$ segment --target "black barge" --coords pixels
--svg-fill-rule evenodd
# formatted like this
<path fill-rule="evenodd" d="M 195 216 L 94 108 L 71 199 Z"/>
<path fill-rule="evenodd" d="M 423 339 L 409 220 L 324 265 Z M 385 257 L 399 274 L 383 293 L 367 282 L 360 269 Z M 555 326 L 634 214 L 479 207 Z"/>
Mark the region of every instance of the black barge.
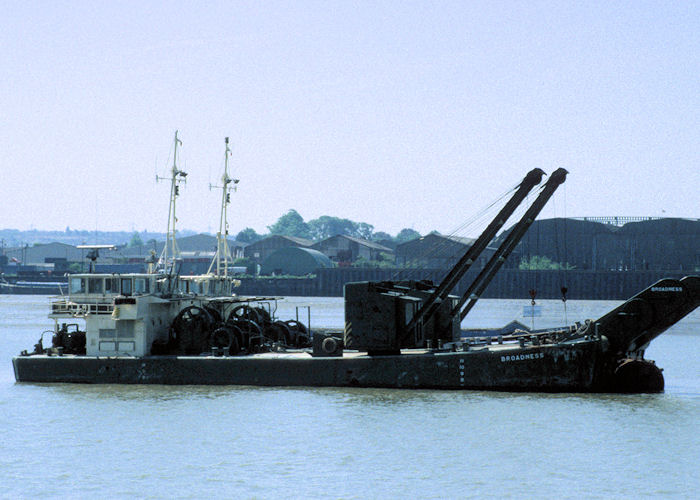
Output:
<path fill-rule="evenodd" d="M 662 371 L 651 361 L 643 359 L 643 347 L 669 327 L 700 305 L 700 277 L 695 276 L 677 280 L 661 280 L 601 318 L 565 329 L 534 333 L 516 332 L 509 336 L 485 337 L 449 342 L 423 349 L 402 349 L 396 353 L 369 353 L 344 349 L 341 336 L 328 332 L 314 334 L 314 349 L 273 348 L 270 352 L 230 356 L 218 351 L 202 355 L 150 355 L 142 357 L 103 357 L 56 353 L 54 348 L 43 353 L 14 357 L 13 362 L 16 380 L 20 382 L 58 382 L 112 384 L 192 384 L 269 386 L 370 387 L 432 389 L 464 389 L 563 392 L 661 392 L 665 386 Z"/>
<path fill-rule="evenodd" d="M 544 173 L 536 168 L 526 176 L 502 210 L 439 284 L 422 281 L 352 282 L 345 285 L 345 330 L 308 332 L 300 322 L 276 320 L 270 299 L 214 298 L 192 292 L 196 283 L 189 283 L 185 293 L 175 294 L 172 287 L 161 288 L 162 283 L 178 283 L 175 277 L 84 277 L 83 288 L 103 293 L 80 300 L 78 293 L 53 305 L 53 318 L 84 317 L 87 326 L 84 332 L 74 325 L 56 322 L 51 347 L 45 348 L 40 338 L 33 352 L 25 352 L 12 359 L 17 382 L 119 383 L 124 384 L 205 384 L 232 385 L 504 390 L 554 392 L 661 392 L 665 386 L 661 369 L 643 356 L 648 343 L 700 306 L 700 276 L 660 280 L 598 319 L 546 331 L 517 330 L 507 335 L 490 335 L 463 339 L 460 324 L 566 175 L 565 169 L 558 169 L 541 188 L 540 193 L 462 297 L 449 294 L 530 191 L 539 184 Z M 126 282 L 131 292 L 140 286 L 141 294 L 122 294 Z"/>

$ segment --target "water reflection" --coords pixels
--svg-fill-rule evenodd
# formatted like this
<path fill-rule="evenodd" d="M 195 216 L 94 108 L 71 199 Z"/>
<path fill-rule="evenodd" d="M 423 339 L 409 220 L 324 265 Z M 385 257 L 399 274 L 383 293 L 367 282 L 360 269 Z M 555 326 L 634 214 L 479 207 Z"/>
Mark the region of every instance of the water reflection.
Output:
<path fill-rule="evenodd" d="M 27 391 L 27 396 L 40 395 L 43 399 L 50 395 L 77 401 L 132 401 L 157 402 L 211 400 L 228 400 L 242 398 L 276 398 L 296 400 L 314 399 L 347 406 L 378 407 L 395 407 L 451 403 L 464 404 L 487 403 L 502 403 L 516 405 L 541 403 L 604 409 L 614 412 L 621 411 L 658 411 L 664 413 L 673 413 L 699 408 L 700 396 L 692 393 L 628 394 L 550 393 L 512 392 L 459 390 L 430 390 L 363 388 L 333 388 L 228 386 L 207 386 L 195 385 L 173 386 L 167 385 L 71 384 L 23 383 L 14 385 L 22 391 Z"/>
<path fill-rule="evenodd" d="M 497 393 L 483 393 L 468 391 L 413 390 L 370 388 L 337 388 L 230 386 L 181 385 L 177 386 L 163 385 L 83 384 L 22 383 L 14 385 L 30 392 L 40 391 L 45 398 L 47 394 L 86 401 L 94 400 L 105 401 L 190 401 L 200 399 L 223 399 L 241 397 L 249 398 L 254 397 L 268 398 L 278 396 L 283 398 L 302 399 L 312 398 L 356 405 L 393 406 L 420 403 L 434 403 L 452 400 L 467 401 L 476 397 L 496 397 Z"/>
<path fill-rule="evenodd" d="M 51 394 L 87 400 L 147 401 L 176 401 L 181 400 L 190 401 L 200 399 L 216 399 L 228 397 L 233 395 L 257 392 L 263 394 L 275 389 L 260 387 L 217 386 L 183 385 L 174 386 L 168 385 L 139 385 L 105 384 L 92 385 L 80 384 L 21 384 L 25 386 L 32 386 L 50 390 Z"/>

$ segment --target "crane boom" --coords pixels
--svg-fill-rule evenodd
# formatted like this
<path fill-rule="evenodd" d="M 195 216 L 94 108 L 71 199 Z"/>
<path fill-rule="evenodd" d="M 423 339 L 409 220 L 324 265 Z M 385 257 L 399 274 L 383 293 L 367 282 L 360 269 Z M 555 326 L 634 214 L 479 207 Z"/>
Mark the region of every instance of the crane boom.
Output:
<path fill-rule="evenodd" d="M 444 300 L 497 233 L 533 188 L 541 182 L 544 172 L 536 167 L 527 174 L 512 197 L 504 206 L 497 215 L 477 239 L 448 273 L 437 288 L 426 300 L 407 325 L 405 330 L 407 337 L 419 323 L 426 321 L 432 316 L 440 305 L 441 301 Z"/>
<path fill-rule="evenodd" d="M 552 174 L 537 198 L 510 232 L 489 261 L 464 293 L 458 304 L 452 311 L 453 316 L 459 313 L 460 321 L 464 319 L 510 254 L 521 240 L 544 206 L 556 190 L 565 180 L 568 173 L 563 167 L 552 173 Z M 462 309 L 468 299 L 469 303 Z"/>

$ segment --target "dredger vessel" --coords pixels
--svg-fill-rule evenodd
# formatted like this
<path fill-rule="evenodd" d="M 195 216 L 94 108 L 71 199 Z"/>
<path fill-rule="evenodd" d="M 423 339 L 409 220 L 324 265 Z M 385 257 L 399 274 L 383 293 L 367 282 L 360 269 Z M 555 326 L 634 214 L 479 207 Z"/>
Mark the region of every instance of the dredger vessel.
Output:
<path fill-rule="evenodd" d="M 277 297 L 238 297 L 233 294 L 235 283 L 218 260 L 216 271 L 200 276 L 180 276 L 164 257 L 153 272 L 138 274 L 81 274 L 70 276 L 69 294 L 53 302 L 49 316 L 54 319 L 51 347 L 44 347 L 41 338 L 32 352 L 24 351 L 12 361 L 17 382 L 51 382 L 117 384 L 202 384 L 272 386 L 338 386 L 431 389 L 461 389 L 566 392 L 661 392 L 665 386 L 661 369 L 643 355 L 651 341 L 700 305 L 700 276 L 660 280 L 601 317 L 560 328 L 534 331 L 523 328 L 505 334 L 485 331 L 478 337 L 465 337 L 459 325 L 560 184 L 565 181 L 567 170 L 554 171 L 535 199 L 463 295 L 450 295 L 459 281 L 534 187 L 540 185 L 544 172 L 536 168 L 529 172 L 487 228 L 438 285 L 425 281 L 358 282 L 344 285 L 345 330 L 310 330 L 297 318 L 286 321 L 277 318 Z M 172 236 L 165 248 L 177 252 L 174 240 L 174 202 L 183 173 L 173 166 L 171 194 Z M 219 233 L 225 243 L 225 208 L 233 179 L 223 175 L 222 224 Z M 220 245 L 216 256 L 226 255 Z"/>

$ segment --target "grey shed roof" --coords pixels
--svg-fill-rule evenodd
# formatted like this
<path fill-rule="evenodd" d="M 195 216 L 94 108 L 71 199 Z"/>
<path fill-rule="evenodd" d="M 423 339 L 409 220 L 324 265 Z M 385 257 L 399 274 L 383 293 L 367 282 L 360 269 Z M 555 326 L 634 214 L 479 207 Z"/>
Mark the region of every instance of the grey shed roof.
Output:
<path fill-rule="evenodd" d="M 325 242 L 336 239 L 342 238 L 356 243 L 360 245 L 380 251 L 387 252 L 391 253 L 393 250 L 379 243 L 351 236 L 345 235 L 335 235 L 315 244 L 314 246 L 317 247 L 321 246 Z"/>
<path fill-rule="evenodd" d="M 273 253 L 264 260 L 261 266 L 261 273 L 264 275 L 270 275 L 274 273 L 301 276 L 309 274 L 317 269 L 333 267 L 333 263 L 327 256 L 317 250 L 301 247 L 286 247 L 278 250 Z"/>

